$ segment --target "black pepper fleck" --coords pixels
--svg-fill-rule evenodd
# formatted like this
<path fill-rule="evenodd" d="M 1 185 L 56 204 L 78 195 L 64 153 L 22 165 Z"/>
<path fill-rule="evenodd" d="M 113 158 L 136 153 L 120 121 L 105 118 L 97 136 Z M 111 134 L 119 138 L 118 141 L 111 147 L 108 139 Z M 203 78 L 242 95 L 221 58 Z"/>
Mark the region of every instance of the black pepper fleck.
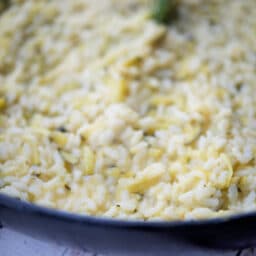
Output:
<path fill-rule="evenodd" d="M 64 185 L 65 189 L 66 189 L 70 191 L 71 189 L 69 185 L 66 184 Z"/>
<path fill-rule="evenodd" d="M 68 132 L 68 130 L 63 126 L 61 126 L 57 128 L 58 131 L 64 133 Z"/>

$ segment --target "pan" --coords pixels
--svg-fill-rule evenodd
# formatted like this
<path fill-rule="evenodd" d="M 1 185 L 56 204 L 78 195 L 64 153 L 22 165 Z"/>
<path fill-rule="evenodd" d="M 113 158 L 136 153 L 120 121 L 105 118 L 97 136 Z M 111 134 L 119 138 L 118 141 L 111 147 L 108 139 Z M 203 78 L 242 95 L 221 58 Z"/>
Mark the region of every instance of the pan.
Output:
<path fill-rule="evenodd" d="M 76 214 L 39 206 L 0 193 L 0 220 L 1 226 L 11 228 L 36 238 L 50 241 L 81 248 L 81 249 L 98 253 L 122 255 L 124 251 L 127 255 L 141 254 L 139 255 L 172 255 L 173 252 L 185 252 L 189 253 L 198 250 L 220 250 L 241 249 L 256 246 L 256 212 L 245 213 L 213 219 L 203 220 L 167 221 L 158 221 L 126 220 L 97 217 Z M 161 1 L 165 3 L 169 1 Z"/>
<path fill-rule="evenodd" d="M 0 219 L 2 226 L 14 229 L 33 237 L 83 249 L 83 250 L 114 255 L 120 255 L 124 252 L 128 255 L 133 255 L 137 254 L 146 255 L 170 255 L 170 252 L 190 252 L 198 250 L 207 250 L 211 249 L 218 250 L 241 249 L 256 246 L 256 213 L 254 212 L 207 220 L 171 221 L 131 221 L 74 214 L 58 210 L 42 207 L 1 194 L 0 197 Z"/>

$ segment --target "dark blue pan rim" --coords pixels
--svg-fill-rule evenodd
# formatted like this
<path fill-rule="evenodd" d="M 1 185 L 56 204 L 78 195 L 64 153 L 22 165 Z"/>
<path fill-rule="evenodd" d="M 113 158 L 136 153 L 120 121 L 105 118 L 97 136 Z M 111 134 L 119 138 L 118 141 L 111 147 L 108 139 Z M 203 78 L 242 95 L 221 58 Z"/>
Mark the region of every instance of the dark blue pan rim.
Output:
<path fill-rule="evenodd" d="M 118 219 L 103 217 L 85 215 L 68 212 L 56 209 L 48 208 L 24 201 L 4 194 L 0 194 L 0 213 L 2 208 L 7 208 L 14 211 L 18 213 L 25 213 L 33 215 L 37 215 L 48 218 L 59 220 L 66 222 L 76 223 L 83 224 L 92 225 L 113 227 L 118 228 L 159 228 L 164 229 L 177 228 L 202 227 L 224 224 L 227 224 L 231 222 L 242 221 L 248 219 L 248 218 L 256 220 L 256 211 L 253 211 L 245 213 L 234 214 L 230 216 L 199 220 L 184 220 L 164 221 L 160 220 L 158 221 L 128 220 Z"/>

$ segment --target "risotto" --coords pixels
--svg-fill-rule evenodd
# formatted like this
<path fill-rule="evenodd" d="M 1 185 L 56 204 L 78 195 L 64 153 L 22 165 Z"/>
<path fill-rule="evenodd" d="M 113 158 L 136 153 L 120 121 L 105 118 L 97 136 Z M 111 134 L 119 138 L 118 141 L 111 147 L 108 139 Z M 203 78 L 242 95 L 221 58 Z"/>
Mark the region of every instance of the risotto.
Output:
<path fill-rule="evenodd" d="M 160 219 L 164 220 L 208 218 L 256 209 L 256 8 L 256 1 L 243 0 L 184 0 L 178 5 L 178 17 L 165 26 L 154 22 L 151 17 L 149 3 L 145 0 L 104 0 L 100 1 L 80 0 L 47 1 L 43 0 L 14 0 L 0 13 L 0 192 L 44 206 L 82 214 L 128 219 Z"/>

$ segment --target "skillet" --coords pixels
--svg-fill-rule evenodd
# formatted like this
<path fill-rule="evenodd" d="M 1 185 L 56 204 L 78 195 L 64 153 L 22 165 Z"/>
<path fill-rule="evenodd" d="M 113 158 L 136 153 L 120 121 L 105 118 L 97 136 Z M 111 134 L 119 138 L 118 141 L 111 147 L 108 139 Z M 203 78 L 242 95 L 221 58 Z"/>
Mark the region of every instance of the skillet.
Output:
<path fill-rule="evenodd" d="M 0 227 L 2 225 L 27 234 L 34 237 L 60 243 L 78 247 L 95 252 L 116 254 L 121 255 L 124 251 L 128 254 L 138 254 L 169 255 L 174 251 L 191 252 L 198 249 L 241 249 L 256 246 L 256 212 L 239 214 L 225 217 L 206 220 L 174 221 L 130 221 L 74 214 L 58 210 L 42 207 L 7 196 L 0 194 Z"/>
<path fill-rule="evenodd" d="M 226 217 L 204 220 L 170 221 L 131 221 L 81 215 L 43 207 L 16 199 L 0 193 L 0 220 L 3 226 L 14 229 L 18 231 L 37 238 L 75 247 L 95 252 L 120 255 L 125 251 L 127 255 L 141 254 L 142 255 L 170 255 L 170 253 L 175 251 L 190 252 L 194 250 L 210 248 L 216 250 L 241 249 L 256 246 L 256 212 L 245 213 Z"/>

